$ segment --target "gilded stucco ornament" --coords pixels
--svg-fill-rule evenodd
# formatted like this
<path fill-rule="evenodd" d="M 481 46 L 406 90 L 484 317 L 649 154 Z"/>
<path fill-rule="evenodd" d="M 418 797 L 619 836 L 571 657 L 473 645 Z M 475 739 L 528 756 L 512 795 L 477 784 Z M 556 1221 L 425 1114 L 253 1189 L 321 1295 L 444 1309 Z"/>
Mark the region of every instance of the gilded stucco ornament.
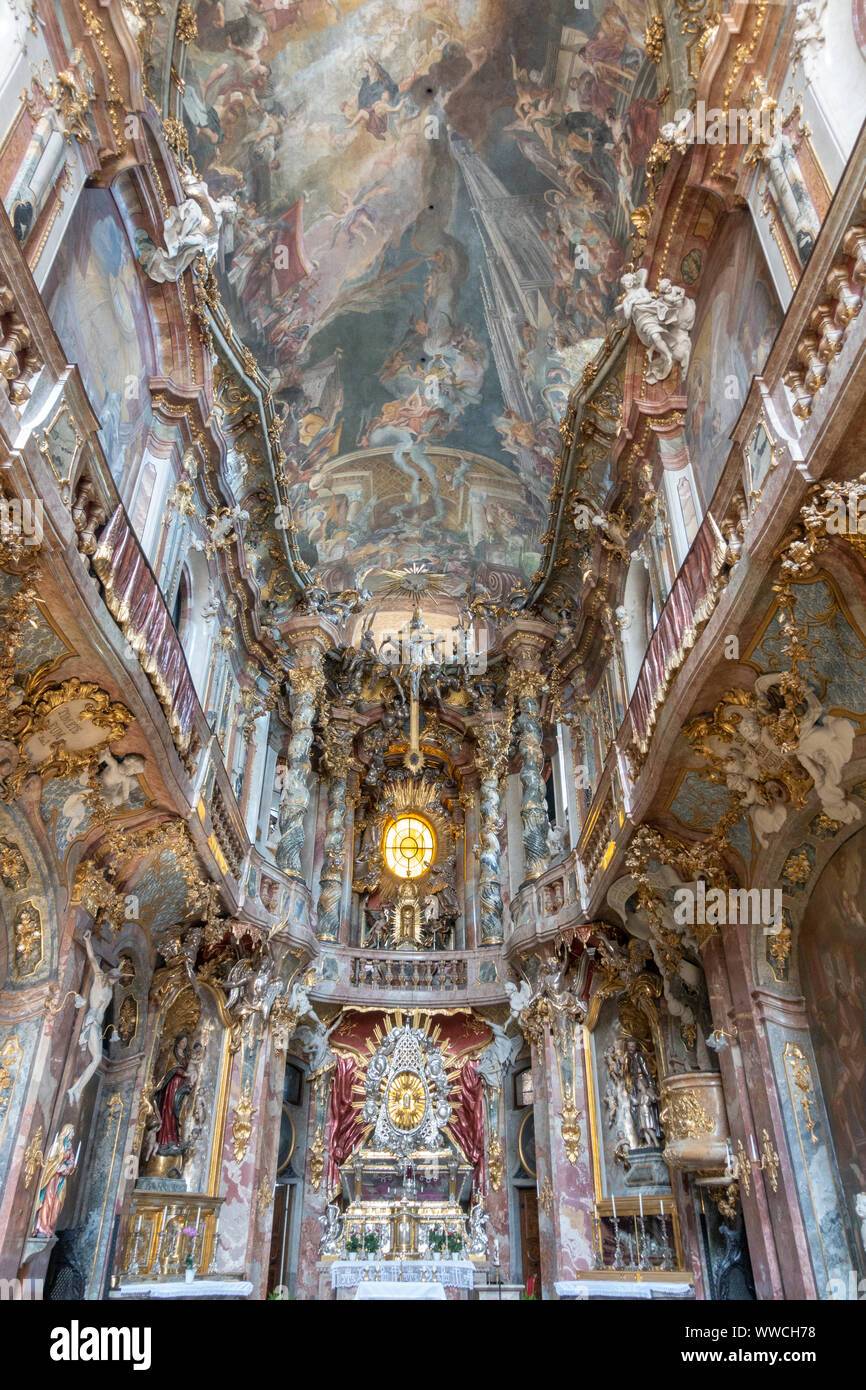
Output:
<path fill-rule="evenodd" d="M 491 1189 L 496 1192 L 500 1190 L 503 1174 L 503 1155 L 501 1142 L 497 1134 L 491 1133 L 489 1138 L 488 1155 L 488 1169 Z"/>
<path fill-rule="evenodd" d="M 804 805 L 809 792 L 813 787 L 825 814 L 844 825 L 860 818 L 860 808 L 846 796 L 840 781 L 852 755 L 856 728 L 850 720 L 828 713 L 815 693 L 794 670 L 760 676 L 751 691 L 738 689 L 725 692 L 712 714 L 699 717 L 684 726 L 683 734 L 695 750 L 709 761 L 711 780 L 722 781 L 751 824 L 762 847 L 784 826 L 790 808 Z"/>
<path fill-rule="evenodd" d="M 581 1136 L 581 1130 L 579 1122 L 580 1114 L 575 1105 L 571 1088 L 568 1084 L 565 1089 L 561 1117 L 561 1131 L 567 1158 L 570 1164 L 575 1165 L 578 1161 Z"/>
<path fill-rule="evenodd" d="M 86 770 L 95 771 L 102 751 L 110 743 L 123 737 L 133 717 L 125 705 L 112 699 L 98 684 L 73 677 L 57 685 L 47 686 L 31 694 L 26 692 L 14 711 L 16 727 L 13 737 L 20 759 L 4 781 L 3 800 L 16 798 L 27 778 L 35 773 L 43 778 L 68 776 Z"/>
<path fill-rule="evenodd" d="M 662 59 L 665 34 L 664 20 L 659 13 L 652 15 L 646 27 L 645 36 L 645 48 L 647 56 L 651 62 L 658 64 Z"/>
<path fill-rule="evenodd" d="M 251 1085 L 247 1080 L 238 1101 L 232 1125 L 232 1144 L 235 1161 L 240 1165 L 245 1158 L 252 1132 L 252 1122 L 256 1109 L 252 1104 L 251 1097 Z"/>
<path fill-rule="evenodd" d="M 669 1142 L 706 1137 L 713 1133 L 715 1126 L 714 1116 L 710 1115 L 695 1093 L 686 1091 L 667 1096 L 663 1102 L 661 1116 Z"/>
<path fill-rule="evenodd" d="M 26 860 L 20 847 L 4 837 L 0 837 L 0 879 L 5 887 L 16 891 L 26 887 L 30 876 L 30 871 Z"/>
<path fill-rule="evenodd" d="M 43 955 L 43 936 L 41 914 L 34 904 L 30 901 L 18 905 L 13 922 L 13 935 L 15 954 L 15 967 L 18 978 L 24 978 L 33 974 L 41 963 Z"/>

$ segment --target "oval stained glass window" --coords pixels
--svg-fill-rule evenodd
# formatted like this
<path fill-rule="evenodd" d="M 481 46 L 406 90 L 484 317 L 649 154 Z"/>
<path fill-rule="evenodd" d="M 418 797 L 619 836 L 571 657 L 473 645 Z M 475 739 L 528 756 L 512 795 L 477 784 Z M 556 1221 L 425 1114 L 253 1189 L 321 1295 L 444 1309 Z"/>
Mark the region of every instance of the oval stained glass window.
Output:
<path fill-rule="evenodd" d="M 435 847 L 435 837 L 431 826 L 423 818 L 413 815 L 404 815 L 391 822 L 386 829 L 383 844 L 384 856 L 389 869 L 398 877 L 404 879 L 415 879 L 428 870 L 433 859 Z"/>

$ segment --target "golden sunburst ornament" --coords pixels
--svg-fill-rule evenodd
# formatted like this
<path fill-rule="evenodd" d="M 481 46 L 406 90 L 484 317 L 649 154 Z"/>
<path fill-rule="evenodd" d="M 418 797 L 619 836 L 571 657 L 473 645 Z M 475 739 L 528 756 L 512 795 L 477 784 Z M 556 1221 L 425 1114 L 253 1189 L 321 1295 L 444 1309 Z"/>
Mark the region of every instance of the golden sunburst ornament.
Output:
<path fill-rule="evenodd" d="M 395 1127 L 403 1131 L 410 1131 L 418 1127 L 424 1117 L 427 1101 L 427 1095 L 423 1082 L 417 1074 L 410 1072 L 400 1072 L 392 1080 L 389 1086 L 387 1096 L 387 1110 L 389 1118 Z"/>
<path fill-rule="evenodd" d="M 381 571 L 388 582 L 383 586 L 379 597 L 407 596 L 416 601 L 446 594 L 448 590 L 448 578 L 446 574 L 431 571 L 414 562 L 410 567 L 399 569 Z"/>

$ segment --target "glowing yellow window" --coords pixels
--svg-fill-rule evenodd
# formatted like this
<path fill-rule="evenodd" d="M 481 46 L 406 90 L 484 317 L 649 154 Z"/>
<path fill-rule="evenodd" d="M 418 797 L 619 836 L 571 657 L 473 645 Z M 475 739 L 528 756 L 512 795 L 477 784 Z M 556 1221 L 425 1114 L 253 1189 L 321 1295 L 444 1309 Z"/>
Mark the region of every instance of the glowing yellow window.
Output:
<path fill-rule="evenodd" d="M 387 865 L 396 876 L 405 879 L 412 879 L 421 875 L 429 868 L 434 855 L 435 839 L 432 827 L 424 820 L 416 816 L 401 816 L 388 826 L 384 839 L 384 852 Z"/>

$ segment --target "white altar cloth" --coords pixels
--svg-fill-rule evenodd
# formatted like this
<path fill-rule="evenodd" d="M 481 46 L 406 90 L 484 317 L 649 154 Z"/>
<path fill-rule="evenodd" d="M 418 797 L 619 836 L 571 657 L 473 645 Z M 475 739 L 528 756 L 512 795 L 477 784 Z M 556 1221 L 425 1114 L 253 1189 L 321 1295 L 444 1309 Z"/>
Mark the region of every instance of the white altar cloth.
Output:
<path fill-rule="evenodd" d="M 604 1299 L 623 1298 L 636 1300 L 694 1298 L 694 1288 L 692 1284 L 646 1279 L 640 1282 L 624 1280 L 579 1280 L 554 1282 L 554 1287 L 559 1299 Z"/>
<path fill-rule="evenodd" d="M 403 1300 L 422 1301 L 446 1301 L 445 1289 L 441 1283 L 390 1281 L 361 1282 L 357 1287 L 355 1295 L 356 1301 Z"/>
<path fill-rule="evenodd" d="M 441 1261 L 402 1260 L 350 1261 L 338 1260 L 331 1265 L 331 1285 L 333 1289 L 358 1287 L 365 1283 L 378 1284 L 388 1282 L 425 1285 L 429 1284 L 471 1290 L 474 1286 L 475 1268 L 471 1261 L 445 1259 Z"/>
<path fill-rule="evenodd" d="M 144 1281 L 125 1284 L 109 1292 L 109 1298 L 151 1299 L 246 1299 L 253 1291 L 253 1285 L 250 1281 L 235 1279 L 216 1279 L 204 1278 L 191 1281 L 152 1282 Z"/>

